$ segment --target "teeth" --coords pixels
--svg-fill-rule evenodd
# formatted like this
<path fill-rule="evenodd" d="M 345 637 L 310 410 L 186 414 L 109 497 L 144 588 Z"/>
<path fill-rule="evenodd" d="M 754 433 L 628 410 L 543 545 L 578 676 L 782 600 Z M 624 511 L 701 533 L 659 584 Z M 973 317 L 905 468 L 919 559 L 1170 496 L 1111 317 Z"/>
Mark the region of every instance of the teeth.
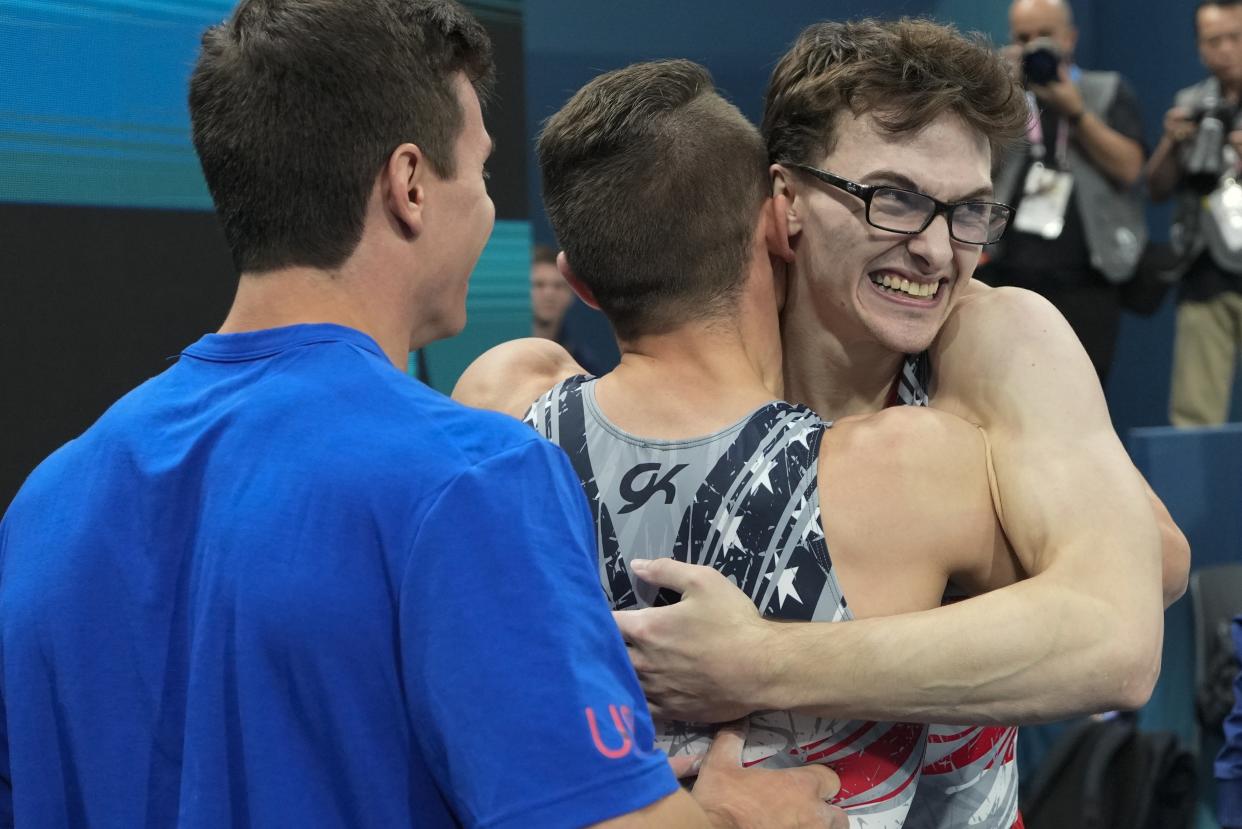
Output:
<path fill-rule="evenodd" d="M 934 297 L 938 293 L 940 282 L 927 283 L 911 282 L 906 279 L 886 274 L 882 276 L 876 275 L 871 277 L 872 281 L 877 285 L 893 291 L 899 291 L 913 297 L 922 298 Z"/>

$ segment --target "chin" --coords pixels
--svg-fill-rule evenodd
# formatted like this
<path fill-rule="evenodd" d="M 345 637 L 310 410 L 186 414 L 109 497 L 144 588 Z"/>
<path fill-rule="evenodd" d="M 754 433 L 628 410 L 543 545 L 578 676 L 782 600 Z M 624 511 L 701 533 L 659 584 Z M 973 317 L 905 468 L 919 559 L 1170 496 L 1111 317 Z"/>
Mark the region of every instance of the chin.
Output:
<path fill-rule="evenodd" d="M 872 326 L 871 332 L 875 339 L 887 349 L 896 353 L 907 354 L 918 354 L 928 349 L 934 341 L 939 329 L 938 326 Z"/>

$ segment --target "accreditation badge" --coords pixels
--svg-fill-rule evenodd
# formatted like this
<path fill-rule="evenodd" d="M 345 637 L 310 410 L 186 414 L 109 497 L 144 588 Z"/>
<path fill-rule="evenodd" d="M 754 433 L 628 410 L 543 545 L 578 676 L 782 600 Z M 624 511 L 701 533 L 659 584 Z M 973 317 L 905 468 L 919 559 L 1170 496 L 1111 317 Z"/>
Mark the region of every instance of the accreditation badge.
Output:
<path fill-rule="evenodd" d="M 1012 226 L 1019 231 L 1040 236 L 1049 240 L 1057 240 L 1063 231 L 1073 184 L 1072 173 L 1051 169 L 1037 161 L 1031 165 L 1025 180 L 1023 195 Z"/>
<path fill-rule="evenodd" d="M 1232 178 L 1206 198 L 1206 208 L 1212 219 L 1214 227 L 1218 234 L 1219 240 L 1230 253 L 1235 254 L 1242 251 L 1242 185 Z"/>

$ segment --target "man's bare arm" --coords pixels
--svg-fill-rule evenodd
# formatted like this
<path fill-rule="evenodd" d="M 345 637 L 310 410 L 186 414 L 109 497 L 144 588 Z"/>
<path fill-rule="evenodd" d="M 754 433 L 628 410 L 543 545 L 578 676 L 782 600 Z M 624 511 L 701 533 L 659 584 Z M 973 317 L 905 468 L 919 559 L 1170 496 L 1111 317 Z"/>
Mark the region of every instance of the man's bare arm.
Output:
<path fill-rule="evenodd" d="M 936 401 L 974 407 L 962 414 L 988 427 L 1005 529 L 1030 579 L 946 608 L 840 625 L 796 625 L 765 622 L 731 585 L 710 573 L 684 574 L 669 561 L 635 569 L 641 578 L 686 581 L 690 589 L 678 606 L 641 611 L 618 621 L 632 645 L 631 654 L 659 715 L 685 717 L 704 706 L 703 677 L 713 677 L 720 711 L 736 717 L 741 710 L 798 708 L 841 718 L 913 720 L 970 723 L 1014 723 L 1046 721 L 1095 710 L 1136 707 L 1146 702 L 1158 673 L 1162 628 L 1160 536 L 1144 486 L 1113 432 L 1093 369 L 1063 318 L 1045 302 L 1024 292 L 998 292 L 971 300 L 991 303 L 968 310 L 989 316 L 982 328 L 971 319 L 951 321 L 942 334 Z M 732 638 L 732 654 L 763 654 L 750 662 L 704 647 L 720 629 Z M 968 382 L 945 369 L 954 358 Z M 962 357 L 971 353 L 990 358 L 979 362 Z"/>
<path fill-rule="evenodd" d="M 1180 107 L 1174 107 L 1166 113 L 1164 121 L 1164 133 L 1146 167 L 1149 194 L 1154 201 L 1162 202 L 1172 195 L 1181 176 L 1181 171 L 1178 155 L 1178 146 L 1195 132 L 1196 127 L 1187 110 Z"/>
<path fill-rule="evenodd" d="M 563 347 L 549 340 L 538 338 L 525 338 L 504 343 L 489 350 L 475 360 L 460 377 L 452 393 L 453 399 L 467 406 L 495 410 L 521 419 L 535 400 L 562 380 L 586 372 Z"/>
<path fill-rule="evenodd" d="M 929 614 L 906 630 L 897 622 L 887 630 L 852 630 L 850 634 L 881 648 L 882 659 L 870 658 L 868 671 L 884 668 L 894 677 L 905 674 L 913 716 L 950 722 L 1011 722 L 1037 720 L 1100 709 L 1137 707 L 1147 701 L 1159 670 L 1163 625 L 1161 539 L 1146 487 L 1114 432 L 1094 369 L 1067 323 L 1048 302 L 1029 292 L 998 288 L 977 293 L 956 310 L 941 333 L 934 355 L 938 384 L 934 403 L 983 426 L 990 438 L 1003 526 L 1030 580 Z M 806 688 L 798 688 L 792 705 L 815 705 Z M 919 636 L 933 647 L 914 648 L 906 636 Z"/>

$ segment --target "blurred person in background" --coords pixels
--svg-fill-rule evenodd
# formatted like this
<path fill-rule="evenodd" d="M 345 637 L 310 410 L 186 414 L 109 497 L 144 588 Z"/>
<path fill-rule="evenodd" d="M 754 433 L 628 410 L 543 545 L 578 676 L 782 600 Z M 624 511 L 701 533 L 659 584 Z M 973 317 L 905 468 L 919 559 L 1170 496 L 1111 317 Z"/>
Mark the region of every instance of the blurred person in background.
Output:
<path fill-rule="evenodd" d="M 572 290 L 556 267 L 556 251 L 547 245 L 537 244 L 533 250 L 530 279 L 533 336 L 560 342 L 562 320 L 574 297 Z"/>
<path fill-rule="evenodd" d="M 1077 34 L 1069 4 L 1063 0 L 1015 0 L 1010 9 L 1011 45 L 1005 51 L 1018 67 L 1032 110 L 1025 141 L 1004 156 L 996 180 L 996 199 L 1018 209 L 1006 238 L 990 250 L 991 262 L 979 270 L 979 277 L 989 284 L 1022 287 L 1044 295 L 1065 317 L 1081 341 L 1103 384 L 1113 359 L 1120 322 L 1119 284 L 1132 276 L 1146 241 L 1143 205 L 1135 185 L 1141 176 L 1144 159 L 1141 116 L 1136 96 L 1119 73 L 1082 70 L 1073 60 Z"/>
<path fill-rule="evenodd" d="M 1242 187 L 1236 181 L 1242 149 L 1242 121 L 1239 117 L 1239 102 L 1242 97 L 1242 3 L 1235 0 L 1203 0 L 1194 12 L 1200 58 L 1211 75 L 1202 81 L 1178 92 L 1164 120 L 1164 132 L 1148 167 L 1149 190 L 1155 201 L 1176 197 L 1170 242 L 1180 261 L 1181 280 L 1174 351 L 1170 419 L 1174 426 L 1219 425 L 1227 420 L 1238 348 L 1242 340 L 1242 211 Z"/>

